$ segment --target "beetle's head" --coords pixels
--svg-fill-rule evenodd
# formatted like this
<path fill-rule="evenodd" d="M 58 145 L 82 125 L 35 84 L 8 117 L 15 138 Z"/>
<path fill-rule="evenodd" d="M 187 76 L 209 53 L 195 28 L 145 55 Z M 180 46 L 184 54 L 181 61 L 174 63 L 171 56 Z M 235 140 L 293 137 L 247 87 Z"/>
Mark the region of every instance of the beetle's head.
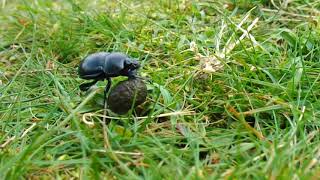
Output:
<path fill-rule="evenodd" d="M 132 59 L 128 58 L 125 60 L 124 68 L 125 66 L 125 69 L 132 70 L 138 69 L 140 66 L 140 65 L 136 59 Z"/>
<path fill-rule="evenodd" d="M 126 58 L 124 62 L 124 69 L 122 71 L 122 75 L 124 75 L 130 77 L 134 77 L 136 75 L 136 71 L 139 67 L 140 69 L 140 65 L 137 60 L 128 58 Z"/>

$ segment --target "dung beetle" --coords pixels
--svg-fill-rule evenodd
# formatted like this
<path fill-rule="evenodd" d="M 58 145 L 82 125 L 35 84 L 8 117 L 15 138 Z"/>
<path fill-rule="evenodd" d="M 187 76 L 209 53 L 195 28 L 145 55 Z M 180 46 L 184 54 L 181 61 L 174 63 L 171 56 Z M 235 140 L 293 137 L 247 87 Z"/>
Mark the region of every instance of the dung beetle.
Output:
<path fill-rule="evenodd" d="M 115 52 L 111 53 L 105 52 L 99 52 L 90 55 L 85 58 L 80 64 L 78 69 L 78 73 L 80 78 L 88 80 L 94 80 L 92 82 L 86 83 L 80 85 L 80 90 L 84 91 L 88 90 L 91 86 L 95 84 L 99 81 L 107 80 L 108 82 L 105 88 L 104 93 L 104 101 L 109 90 L 111 86 L 111 78 L 119 76 L 126 76 L 130 79 L 131 78 L 137 78 L 137 69 L 141 66 L 137 61 L 130 58 L 123 53 Z"/>

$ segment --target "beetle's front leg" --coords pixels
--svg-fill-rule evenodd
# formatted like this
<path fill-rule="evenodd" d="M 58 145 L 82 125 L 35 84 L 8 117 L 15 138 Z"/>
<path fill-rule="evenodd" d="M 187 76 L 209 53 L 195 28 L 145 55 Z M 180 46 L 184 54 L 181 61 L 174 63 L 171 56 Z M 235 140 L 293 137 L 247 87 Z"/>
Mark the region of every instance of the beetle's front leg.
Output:
<path fill-rule="evenodd" d="M 130 79 L 134 79 L 138 77 L 137 74 L 137 70 L 130 70 L 128 73 L 128 78 Z"/>
<path fill-rule="evenodd" d="M 109 78 L 111 77 L 107 78 L 107 82 L 108 80 L 106 87 L 105 85 L 104 94 L 104 107 L 106 110 L 107 106 L 106 101 L 107 94 L 110 89 L 111 85 L 111 78 Z"/>

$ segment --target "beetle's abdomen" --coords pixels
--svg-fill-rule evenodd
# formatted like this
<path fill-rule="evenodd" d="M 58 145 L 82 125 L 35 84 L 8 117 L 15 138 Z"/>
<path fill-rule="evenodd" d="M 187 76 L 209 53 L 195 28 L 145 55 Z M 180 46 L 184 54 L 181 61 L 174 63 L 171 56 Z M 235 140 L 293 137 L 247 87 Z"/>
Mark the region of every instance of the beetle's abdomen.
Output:
<path fill-rule="evenodd" d="M 101 52 L 99 53 L 92 54 L 86 57 L 80 64 L 78 69 L 78 73 L 80 77 L 80 78 L 85 79 L 96 79 L 96 80 L 100 79 L 104 79 L 105 77 L 104 71 L 105 59 L 109 54 L 110 53 Z"/>

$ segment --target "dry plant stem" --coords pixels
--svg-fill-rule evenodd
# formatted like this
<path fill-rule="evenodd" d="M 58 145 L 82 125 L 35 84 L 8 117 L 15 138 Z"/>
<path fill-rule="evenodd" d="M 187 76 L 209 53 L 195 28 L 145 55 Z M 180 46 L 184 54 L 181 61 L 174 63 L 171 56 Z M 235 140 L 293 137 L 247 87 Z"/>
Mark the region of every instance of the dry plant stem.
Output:
<path fill-rule="evenodd" d="M 279 10 L 280 8 L 275 4 L 274 0 L 271 0 L 271 4 L 277 9 Z"/>
<path fill-rule="evenodd" d="M 106 124 L 107 107 L 107 103 L 104 103 L 104 111 L 103 115 L 104 113 L 102 125 L 103 127 L 104 143 L 105 150 L 106 149 L 110 149 L 112 152 L 110 144 L 108 137 L 108 134 Z"/>
<path fill-rule="evenodd" d="M 237 25 L 230 20 L 232 24 L 234 24 L 237 28 L 237 29 L 241 28 L 241 27 L 244 23 L 249 17 L 251 12 L 254 8 L 250 10 L 241 21 L 238 25 Z M 220 58 L 224 58 L 224 54 L 223 53 L 225 50 L 225 48 L 224 49 L 221 53 L 220 49 L 218 52 L 217 50 L 218 54 L 221 54 Z M 231 41 L 233 36 L 231 36 L 227 41 L 225 47 L 228 45 L 229 45 Z M 220 32 L 219 36 L 220 40 L 222 38 L 221 33 L 223 32 L 221 32 Z M 224 27 L 221 28 L 221 31 L 223 30 Z"/>
<path fill-rule="evenodd" d="M 14 136 L 9 138 L 4 142 L 4 143 L 0 145 L 0 148 L 3 148 L 9 144 L 16 139 L 16 136 Z M 33 123 L 30 127 L 23 132 L 20 138 L 20 139 L 24 138 L 27 134 L 29 132 L 33 129 L 34 126 L 36 126 L 36 123 Z"/>
<path fill-rule="evenodd" d="M 11 143 L 9 142 L 13 142 L 11 141 L 15 140 L 16 136 L 15 136 L 8 138 L 4 143 L 0 145 L 0 148 L 4 148 L 5 147 L 9 144 Z"/>
<path fill-rule="evenodd" d="M 225 59 L 225 55 L 226 55 L 232 51 L 235 46 L 235 44 L 234 43 L 230 44 L 231 41 L 233 36 L 231 36 L 228 40 L 225 46 L 222 51 L 216 51 L 218 52 L 217 55 L 218 56 L 223 59 L 224 57 Z M 232 24 L 236 25 L 237 29 L 239 29 L 244 33 L 250 33 L 248 32 L 252 29 L 249 29 L 250 25 L 248 28 L 246 32 L 243 28 L 240 27 L 247 21 L 247 19 L 250 17 L 251 11 L 255 8 L 251 9 L 241 21 L 241 22 L 237 25 L 230 20 L 232 23 Z M 240 40 L 242 40 L 241 38 Z"/>
<path fill-rule="evenodd" d="M 110 143 L 108 136 L 107 127 L 106 125 L 107 121 L 106 122 L 107 116 L 107 103 L 104 103 L 104 113 L 103 117 L 102 115 L 103 121 L 101 122 L 103 127 L 104 147 L 105 148 L 107 155 L 108 153 L 109 157 L 119 164 L 120 168 L 124 171 L 128 172 L 131 176 L 135 177 L 135 174 L 123 163 L 120 160 L 117 156 L 115 152 L 113 151 L 111 146 Z"/>
<path fill-rule="evenodd" d="M 142 156 L 145 154 L 138 152 L 131 152 L 117 151 L 113 151 L 113 153 L 118 154 L 128 155 L 137 156 Z M 107 150 L 103 149 L 96 149 L 93 151 L 105 153 L 108 152 Z"/>
<path fill-rule="evenodd" d="M 236 42 L 229 45 L 225 48 L 224 47 L 223 52 L 225 52 L 225 54 L 229 54 L 234 48 L 237 44 L 238 44 L 246 37 L 247 37 L 252 28 L 256 25 L 259 20 L 259 18 L 256 18 L 248 27 L 246 31 L 245 32 L 244 31 L 242 35 Z"/>
<path fill-rule="evenodd" d="M 188 116 L 197 114 L 193 111 L 176 111 L 178 112 L 174 112 L 166 113 L 154 116 L 150 116 L 134 117 L 138 120 L 152 118 L 158 118 L 170 116 L 179 116 L 177 115 L 184 116 Z M 122 119 L 123 120 L 127 120 L 131 118 L 112 117 L 114 116 L 112 116 L 102 115 L 94 113 L 84 113 L 82 119 L 85 124 L 91 125 L 90 126 L 94 125 L 94 123 L 86 120 L 87 117 L 93 117 L 91 116 L 102 117 L 104 119 L 113 119 L 118 120 Z"/>
<path fill-rule="evenodd" d="M 103 118 L 102 124 L 103 130 L 104 143 L 104 147 L 107 153 L 107 150 L 109 150 L 110 157 L 116 161 L 120 161 L 119 160 L 113 152 L 111 147 L 110 144 L 108 136 L 107 128 L 106 124 L 107 108 L 108 107 L 106 101 L 104 104 L 103 114 L 102 118 Z"/>
<path fill-rule="evenodd" d="M 239 29 L 244 35 L 245 33 L 247 37 L 252 41 L 254 46 L 258 46 L 263 49 L 264 49 L 262 45 L 258 43 L 254 37 L 255 36 L 253 36 L 248 32 L 249 31 L 244 29 L 240 26 L 242 25 L 241 23 L 238 25 L 235 24 L 238 30 Z M 253 21 L 252 24 L 257 22 Z M 233 21 L 232 23 L 234 24 Z"/>
<path fill-rule="evenodd" d="M 36 123 L 33 123 L 29 128 L 24 131 L 20 138 L 22 139 L 22 138 L 26 136 L 28 132 L 32 130 L 36 125 Z"/>
<path fill-rule="evenodd" d="M 310 15 L 306 15 L 294 13 L 291 13 L 286 11 L 280 10 L 276 10 L 264 8 L 260 9 L 263 11 L 270 12 L 274 13 L 279 12 L 279 14 L 287 15 L 290 16 L 294 16 L 290 18 L 296 17 L 303 18 L 311 18 L 313 20 L 317 20 L 317 16 Z M 296 19 L 292 19 L 290 20 L 294 20 Z"/>
<path fill-rule="evenodd" d="M 220 40 L 216 40 L 216 52 L 214 56 L 210 60 L 210 62 L 204 60 L 204 64 L 205 66 L 203 69 L 204 72 L 215 72 L 223 67 L 223 65 L 221 65 L 221 61 L 218 59 L 225 59 L 228 54 L 246 37 L 248 37 L 252 42 L 254 46 L 258 46 L 264 50 L 264 48 L 255 40 L 254 36 L 253 36 L 249 33 L 257 23 L 259 20 L 259 18 L 254 19 L 251 24 L 250 24 L 246 30 L 240 27 L 248 20 L 248 19 L 253 8 L 251 11 L 249 11 L 239 24 L 236 24 L 231 21 L 236 27 L 238 31 L 239 30 L 243 33 L 239 39 L 232 43 L 231 42 L 233 38 L 233 35 L 229 38 L 224 48 L 220 51 L 220 45 L 219 47 Z M 223 23 L 217 38 L 221 38 L 223 34 L 223 29 L 225 28 Z M 201 54 L 197 53 L 200 58 L 204 59 L 209 58 L 201 55 Z"/>
<path fill-rule="evenodd" d="M 251 132 L 257 137 L 261 140 L 266 140 L 264 136 L 263 136 L 261 132 L 258 131 L 251 126 L 246 122 L 244 118 L 244 114 L 242 113 L 236 112 L 238 111 L 231 106 L 228 106 L 227 108 L 229 112 L 233 115 L 244 125 L 247 130 Z"/>

